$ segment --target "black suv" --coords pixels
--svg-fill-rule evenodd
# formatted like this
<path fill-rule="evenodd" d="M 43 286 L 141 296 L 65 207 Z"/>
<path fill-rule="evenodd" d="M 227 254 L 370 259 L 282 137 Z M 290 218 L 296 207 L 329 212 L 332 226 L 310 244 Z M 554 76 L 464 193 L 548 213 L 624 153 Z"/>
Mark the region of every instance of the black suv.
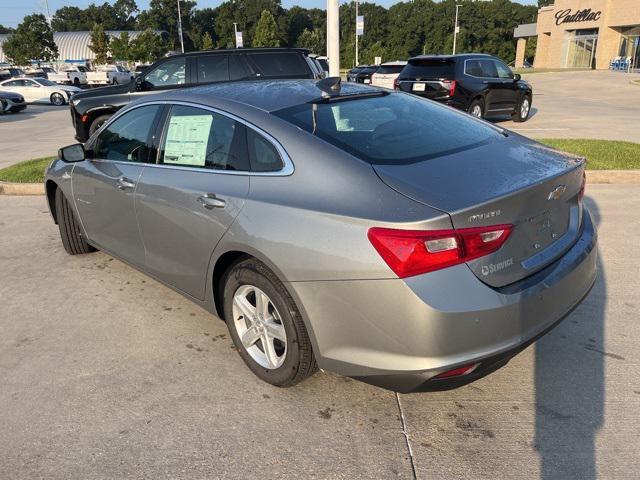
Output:
<path fill-rule="evenodd" d="M 152 65 L 128 84 L 118 85 L 88 90 L 75 94 L 70 102 L 72 119 L 76 132 L 77 141 L 84 142 L 111 116 L 119 109 L 141 96 L 164 90 L 189 87 L 201 84 L 248 79 L 310 79 L 321 78 L 323 74 L 306 49 L 272 48 L 247 48 L 222 50 L 193 52 L 169 56 L 158 61 Z"/>
<path fill-rule="evenodd" d="M 370 65 L 364 67 L 358 71 L 355 78 L 355 82 L 360 83 L 366 84 L 370 84 L 372 75 L 377 72 L 380 67 L 379 65 Z"/>
<path fill-rule="evenodd" d="M 490 55 L 478 54 L 461 54 L 457 55 L 418 56 L 410 59 L 395 82 L 395 88 L 447 104 L 481 118 L 490 116 L 510 114 L 515 122 L 523 122 L 529 117 L 532 101 L 532 90 L 530 84 L 522 80 L 519 74 L 514 74 L 504 62 Z"/>

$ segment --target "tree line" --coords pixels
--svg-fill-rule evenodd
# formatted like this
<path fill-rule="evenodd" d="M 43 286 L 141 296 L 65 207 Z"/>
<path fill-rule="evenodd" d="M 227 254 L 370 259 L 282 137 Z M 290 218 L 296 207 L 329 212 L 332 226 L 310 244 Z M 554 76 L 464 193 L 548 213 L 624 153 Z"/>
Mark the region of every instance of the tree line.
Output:
<path fill-rule="evenodd" d="M 495 55 L 510 63 L 515 57 L 514 27 L 522 23 L 535 22 L 538 7 L 505 0 L 493 0 L 489 2 L 474 2 L 467 0 L 416 0 L 397 3 L 388 8 L 368 2 L 359 4 L 359 14 L 365 17 L 364 35 L 359 38 L 359 63 L 372 63 L 377 55 L 385 61 L 404 59 L 424 53 L 448 53 L 452 51 L 455 4 L 461 4 L 459 19 L 460 30 L 457 39 L 457 52 L 481 52 Z M 282 46 L 307 48 L 320 55 L 326 54 L 326 12 L 321 9 L 294 6 L 288 9 L 283 8 L 280 0 L 228 0 L 214 8 L 198 8 L 194 0 L 180 0 L 184 45 L 186 51 L 215 48 L 231 48 L 235 46 L 234 21 L 242 32 L 245 46 Z M 129 60 L 143 56 L 150 61 L 161 50 L 179 50 L 177 0 L 151 0 L 148 10 L 140 10 L 134 0 L 117 0 L 113 3 L 92 4 L 85 8 L 66 6 L 56 10 L 50 25 L 53 31 L 92 31 L 92 45 L 100 48 L 99 43 L 104 40 L 104 30 L 142 30 L 147 32 L 166 31 L 166 45 L 161 38 L 147 33 L 147 38 L 135 45 L 126 35 L 110 41 L 110 52 L 114 58 Z M 352 2 L 340 5 L 340 31 L 341 67 L 351 67 L 355 61 L 355 4 Z M 539 0 L 544 4 L 550 0 Z"/>

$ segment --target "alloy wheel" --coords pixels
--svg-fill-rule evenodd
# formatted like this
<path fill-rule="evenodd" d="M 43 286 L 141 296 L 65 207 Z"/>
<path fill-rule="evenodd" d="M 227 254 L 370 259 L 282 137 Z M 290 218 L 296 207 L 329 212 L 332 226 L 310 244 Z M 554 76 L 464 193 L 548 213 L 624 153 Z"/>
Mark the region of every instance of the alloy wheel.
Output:
<path fill-rule="evenodd" d="M 530 103 L 528 99 L 529 98 L 524 98 L 521 104 L 520 111 L 521 118 L 525 119 L 528 116 L 530 108 Z"/>
<path fill-rule="evenodd" d="M 266 293 L 252 285 L 242 285 L 236 291 L 233 298 L 233 324 L 241 341 L 242 346 L 255 362 L 263 367 L 271 370 L 276 369 L 285 362 L 287 351 L 287 338 L 285 329 L 280 316 L 275 306 Z"/>

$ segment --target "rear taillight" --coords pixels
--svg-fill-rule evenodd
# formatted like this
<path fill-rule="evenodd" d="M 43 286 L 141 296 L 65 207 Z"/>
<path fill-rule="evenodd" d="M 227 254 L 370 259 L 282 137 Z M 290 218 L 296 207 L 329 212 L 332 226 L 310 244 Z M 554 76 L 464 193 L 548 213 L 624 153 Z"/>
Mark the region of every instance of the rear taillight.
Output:
<path fill-rule="evenodd" d="M 450 97 L 454 96 L 456 87 L 456 83 L 457 84 L 455 80 L 445 80 L 441 82 L 445 88 L 448 88 Z"/>
<path fill-rule="evenodd" d="M 399 90 L 399 81 L 397 78 L 393 80 L 393 89 L 395 90 Z"/>
<path fill-rule="evenodd" d="M 586 184 L 586 172 L 583 171 L 583 175 L 581 187 L 579 192 L 578 199 L 581 202 L 585 194 Z"/>
<path fill-rule="evenodd" d="M 474 371 L 479 365 L 479 363 L 475 363 L 456 368 L 439 374 L 433 377 L 433 379 L 443 379 L 465 375 L 466 375 Z"/>
<path fill-rule="evenodd" d="M 496 226 L 449 230 L 426 231 L 422 230 L 405 230 L 373 227 L 368 230 L 368 238 L 374 247 L 389 266 L 400 278 L 404 278 L 445 268 L 478 258 L 497 251 L 506 241 L 512 231 L 513 225 L 494 225 Z"/>

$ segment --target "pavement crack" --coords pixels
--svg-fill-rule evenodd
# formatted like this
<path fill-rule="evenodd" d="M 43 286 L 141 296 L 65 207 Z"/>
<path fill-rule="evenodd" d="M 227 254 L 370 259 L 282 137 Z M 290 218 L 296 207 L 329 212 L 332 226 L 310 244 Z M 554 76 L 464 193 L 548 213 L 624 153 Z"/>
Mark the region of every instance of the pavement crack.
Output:
<path fill-rule="evenodd" d="M 401 431 L 405 438 L 405 442 L 407 447 L 411 467 L 412 475 L 413 480 L 417 480 L 414 457 L 412 450 L 411 443 L 407 429 L 406 422 L 400 399 L 399 394 L 396 392 L 395 394 L 402 428 Z"/>

